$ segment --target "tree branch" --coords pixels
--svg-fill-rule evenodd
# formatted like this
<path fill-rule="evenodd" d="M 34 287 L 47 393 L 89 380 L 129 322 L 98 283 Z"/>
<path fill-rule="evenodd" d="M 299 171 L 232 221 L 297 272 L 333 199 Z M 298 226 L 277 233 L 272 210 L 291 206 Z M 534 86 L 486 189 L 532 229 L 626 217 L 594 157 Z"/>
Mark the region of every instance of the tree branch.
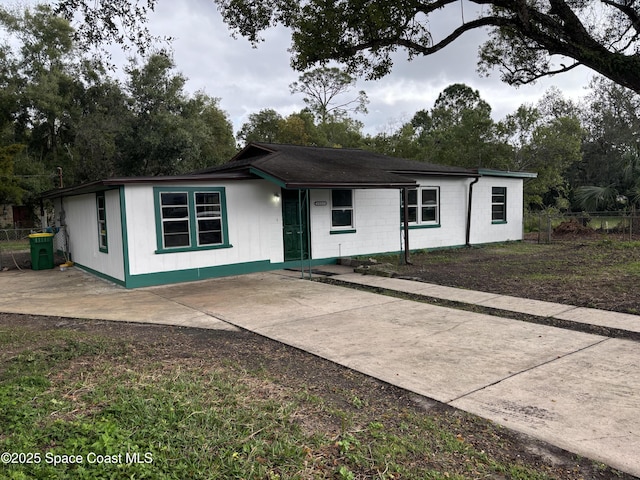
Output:
<path fill-rule="evenodd" d="M 520 71 L 526 71 L 528 75 L 526 78 L 518 81 L 518 85 L 525 85 L 534 83 L 538 80 L 545 77 L 567 72 L 583 64 L 579 62 L 576 62 L 569 66 L 564 67 L 559 69 L 546 71 L 541 73 L 537 73 L 531 70 L 525 69 L 515 69 L 511 70 L 511 75 L 516 75 Z M 506 69 L 506 65 L 503 65 Z"/>
<path fill-rule="evenodd" d="M 617 9 L 624 14 L 630 19 L 632 27 L 634 28 L 636 32 L 640 34 L 640 14 L 630 5 L 632 4 L 626 5 L 620 4 L 612 0 L 601 0 L 601 2 L 612 7 Z"/>
<path fill-rule="evenodd" d="M 506 26 L 514 24 L 508 18 L 492 16 L 490 17 L 484 17 L 464 24 L 457 28 L 448 36 L 436 44 L 431 46 L 426 46 L 409 39 L 398 38 L 376 39 L 355 45 L 348 50 L 351 55 L 364 50 L 375 50 L 395 45 L 404 47 L 412 51 L 425 55 L 429 55 L 437 52 L 452 43 L 466 32 L 485 26 Z"/>

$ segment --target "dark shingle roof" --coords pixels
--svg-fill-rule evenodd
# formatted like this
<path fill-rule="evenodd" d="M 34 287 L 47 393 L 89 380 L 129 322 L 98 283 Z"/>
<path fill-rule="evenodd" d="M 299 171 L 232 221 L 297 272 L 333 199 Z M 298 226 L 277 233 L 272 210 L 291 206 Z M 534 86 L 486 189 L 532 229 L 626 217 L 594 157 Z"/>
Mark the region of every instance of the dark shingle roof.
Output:
<path fill-rule="evenodd" d="M 308 188 L 337 187 L 368 188 L 396 188 L 415 185 L 416 181 L 409 177 L 416 175 L 429 175 L 474 177 L 478 176 L 477 171 L 462 168 L 438 165 L 387 156 L 358 149 L 313 147 L 259 143 L 251 143 L 226 164 L 197 172 L 197 175 L 209 173 L 247 170 L 255 175 L 272 180 L 287 188 Z"/>

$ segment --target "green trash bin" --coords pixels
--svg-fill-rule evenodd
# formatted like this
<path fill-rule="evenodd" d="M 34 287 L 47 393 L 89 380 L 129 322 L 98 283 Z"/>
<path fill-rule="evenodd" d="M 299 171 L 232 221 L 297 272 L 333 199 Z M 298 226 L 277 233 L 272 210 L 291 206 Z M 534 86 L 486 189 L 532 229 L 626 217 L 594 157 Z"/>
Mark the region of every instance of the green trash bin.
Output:
<path fill-rule="evenodd" d="M 33 270 L 41 270 L 54 268 L 53 241 L 54 234 L 50 233 L 29 234 L 30 243 L 31 261 Z"/>

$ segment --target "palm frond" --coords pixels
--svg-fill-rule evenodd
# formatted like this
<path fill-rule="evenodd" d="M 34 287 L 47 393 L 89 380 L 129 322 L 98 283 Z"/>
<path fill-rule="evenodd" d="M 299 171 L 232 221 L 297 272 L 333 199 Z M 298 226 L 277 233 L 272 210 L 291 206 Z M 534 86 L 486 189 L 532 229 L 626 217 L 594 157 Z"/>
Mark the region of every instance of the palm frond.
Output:
<path fill-rule="evenodd" d="M 596 211 L 600 209 L 605 209 L 614 205 L 619 192 L 612 186 L 600 187 L 602 186 L 583 186 L 576 189 L 575 194 L 575 199 L 582 208 L 587 211 Z"/>

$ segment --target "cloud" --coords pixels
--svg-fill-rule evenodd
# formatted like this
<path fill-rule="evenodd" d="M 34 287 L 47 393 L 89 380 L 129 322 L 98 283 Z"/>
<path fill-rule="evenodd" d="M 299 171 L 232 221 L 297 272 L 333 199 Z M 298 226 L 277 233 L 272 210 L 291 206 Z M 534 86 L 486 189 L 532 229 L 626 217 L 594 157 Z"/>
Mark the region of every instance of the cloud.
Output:
<path fill-rule="evenodd" d="M 288 85 L 297 80 L 300 73 L 291 69 L 289 49 L 291 45 L 290 31 L 282 27 L 272 28 L 264 33 L 265 40 L 254 49 L 245 38 L 234 39 L 213 2 L 209 0 L 173 0 L 158 2 L 149 20 L 149 28 L 154 35 L 173 37 L 172 47 L 177 70 L 188 78 L 187 89 L 192 92 L 203 90 L 211 96 L 220 98 L 220 105 L 228 114 L 237 133 L 250 114 L 270 107 L 285 116 L 304 107 L 301 95 L 291 95 Z M 501 82 L 497 72 L 487 78 L 480 77 L 476 70 L 478 48 L 486 37 L 486 32 L 474 31 L 468 33 L 436 54 L 407 61 L 407 52 L 398 51 L 394 56 L 394 66 L 390 75 L 375 81 L 359 80 L 355 88 L 365 90 L 369 98 L 369 114 L 354 116 L 365 125 L 365 133 L 372 134 L 389 130 L 389 125 L 408 120 L 419 110 L 431 108 L 439 93 L 452 83 L 464 83 L 479 91 L 482 97 L 492 106 L 494 119 L 498 120 L 517 109 L 523 103 L 535 104 L 548 88 L 555 84 L 567 97 L 575 99 L 585 94 L 585 88 L 593 74 L 584 68 L 517 89 Z M 454 8 L 440 11 L 437 16 L 430 18 L 430 26 L 436 42 L 464 20 L 468 21 L 482 12 L 482 8 L 463 1 Z M 121 66 L 127 65 L 126 54 L 114 51 L 114 60 Z M 0 0 L 5 5 L 12 0 Z"/>

